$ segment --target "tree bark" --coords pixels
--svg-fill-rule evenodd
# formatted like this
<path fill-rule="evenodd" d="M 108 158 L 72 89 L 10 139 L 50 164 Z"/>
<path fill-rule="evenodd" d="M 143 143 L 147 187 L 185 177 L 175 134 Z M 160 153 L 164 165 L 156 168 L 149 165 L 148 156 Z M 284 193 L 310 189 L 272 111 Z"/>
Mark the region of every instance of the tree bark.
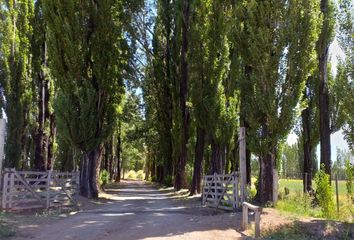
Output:
<path fill-rule="evenodd" d="M 221 153 L 221 148 L 220 144 L 216 143 L 216 142 L 212 137 L 211 144 L 211 174 L 218 173 L 216 174 L 220 174 L 221 172 L 221 163 L 220 159 Z"/>
<path fill-rule="evenodd" d="M 249 144 L 247 140 L 247 136 L 249 129 L 249 124 L 246 119 L 246 113 L 247 109 L 246 105 L 247 99 L 246 89 L 244 85 L 241 89 L 241 102 L 240 111 L 241 109 L 240 118 L 240 127 L 245 127 L 246 135 L 246 178 L 247 184 L 251 184 L 251 152 L 249 148 Z M 246 78 L 249 79 L 252 73 L 252 67 L 248 65 L 246 65 L 244 70 L 245 72 Z"/>
<path fill-rule="evenodd" d="M 330 34 L 329 29 L 329 20 L 330 22 L 328 11 L 328 0 L 321 0 L 321 11 L 324 17 L 323 21 L 322 30 L 320 35 L 319 44 L 320 48 L 319 57 L 319 100 L 320 122 L 320 161 L 321 165 L 324 164 L 326 173 L 331 175 L 331 154 L 330 131 L 329 106 L 328 80 L 327 64 L 328 62 L 328 54 L 330 42 L 329 41 Z"/>
<path fill-rule="evenodd" d="M 50 130 L 50 132 L 48 140 L 48 148 L 47 146 L 48 152 L 47 150 L 48 154 L 47 157 L 48 169 L 52 169 L 54 168 L 55 160 L 54 150 L 55 146 L 54 147 L 56 136 L 57 131 L 56 124 L 56 120 L 55 115 L 56 114 L 52 113 L 49 118 Z M 49 106 L 48 109 L 49 111 Z M 49 94 L 48 95 L 49 97 Z M 49 100 L 48 101 L 49 103 Z"/>
<path fill-rule="evenodd" d="M 309 192 L 312 188 L 312 178 L 311 180 L 312 172 L 312 162 L 311 151 L 312 153 L 311 144 L 311 135 L 310 116 L 310 112 L 309 108 L 306 108 L 306 109 L 302 111 L 302 115 L 303 135 L 303 145 L 304 157 L 303 178 L 303 188 L 304 192 Z"/>
<path fill-rule="evenodd" d="M 121 163 L 122 165 L 121 156 L 121 126 L 121 122 L 119 122 L 118 128 L 118 132 L 117 147 L 116 151 L 117 159 L 117 171 L 115 180 L 116 182 L 120 182 L 121 180 Z"/>
<path fill-rule="evenodd" d="M 98 146 L 97 148 L 85 154 L 84 154 L 83 158 L 81 162 L 80 173 L 80 194 L 85 197 L 91 199 L 96 199 L 98 198 L 99 188 L 99 174 L 101 162 L 103 147 L 104 146 Z"/>
<path fill-rule="evenodd" d="M 260 158 L 260 174 L 258 182 L 257 191 L 257 199 L 258 199 L 260 203 L 264 204 L 268 202 L 272 202 L 274 201 L 273 196 L 273 190 L 274 186 L 273 184 L 274 180 L 273 178 L 275 170 L 276 172 L 275 165 L 275 159 L 274 154 L 270 153 L 269 153 L 264 156 Z"/>
<path fill-rule="evenodd" d="M 201 183 L 202 167 L 202 163 L 204 154 L 205 138 L 205 130 L 202 128 L 198 127 L 197 130 L 197 137 L 195 149 L 195 157 L 193 174 L 192 183 L 190 190 L 190 195 L 193 195 L 201 192 Z"/>
<path fill-rule="evenodd" d="M 188 137 L 189 119 L 189 112 L 186 104 L 188 96 L 188 64 L 187 60 L 188 42 L 189 17 L 190 5 L 190 0 L 183 0 L 182 29 L 182 35 L 181 58 L 181 77 L 179 93 L 180 107 L 182 123 L 181 142 L 181 147 L 178 158 L 177 166 L 175 174 L 175 181 L 174 186 L 176 190 L 187 187 L 185 168 L 187 161 L 187 146 L 189 135 Z"/>

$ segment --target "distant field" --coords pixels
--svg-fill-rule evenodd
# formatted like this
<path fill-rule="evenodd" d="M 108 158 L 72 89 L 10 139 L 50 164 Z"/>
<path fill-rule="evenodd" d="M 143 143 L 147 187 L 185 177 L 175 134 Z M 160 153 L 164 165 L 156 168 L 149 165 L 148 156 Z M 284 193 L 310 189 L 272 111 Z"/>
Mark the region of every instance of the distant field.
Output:
<path fill-rule="evenodd" d="M 279 190 L 284 190 L 284 187 L 286 187 L 290 190 L 290 194 L 291 193 L 299 191 L 302 192 L 303 190 L 303 184 L 302 180 L 296 179 L 280 179 L 279 182 Z M 339 195 L 346 195 L 347 192 L 346 187 L 346 182 L 344 181 L 338 181 L 338 191 Z M 332 181 L 332 189 L 334 195 L 335 193 L 335 181 Z M 313 181 L 313 188 L 316 189 L 315 183 Z"/>

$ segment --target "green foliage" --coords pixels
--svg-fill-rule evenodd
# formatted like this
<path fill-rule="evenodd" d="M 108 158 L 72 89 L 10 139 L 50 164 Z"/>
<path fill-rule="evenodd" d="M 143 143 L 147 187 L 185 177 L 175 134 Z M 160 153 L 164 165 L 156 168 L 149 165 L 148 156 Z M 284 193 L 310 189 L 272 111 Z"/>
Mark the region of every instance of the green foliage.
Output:
<path fill-rule="evenodd" d="M 346 181 L 347 195 L 350 200 L 354 201 L 354 183 L 353 185 L 354 177 L 354 166 L 350 161 L 348 158 L 345 162 L 345 171 Z"/>
<path fill-rule="evenodd" d="M 25 0 L 21 1 L 0 1 L 1 14 L 0 39 L 0 83 L 4 90 L 4 94 L 6 98 L 5 110 L 8 121 L 8 131 L 5 149 L 6 155 L 6 163 L 8 167 L 22 168 L 23 163 L 20 158 L 27 156 L 26 148 L 31 147 L 29 144 L 31 132 L 30 124 L 34 123 L 29 113 L 33 113 L 31 107 L 31 102 L 33 99 L 31 72 L 32 62 L 30 50 L 31 50 L 31 40 L 33 29 L 31 23 L 34 11 L 34 1 L 30 0 Z M 1 106 L 4 106 L 3 97 L 1 100 Z"/>
<path fill-rule="evenodd" d="M 323 216 L 327 218 L 331 218 L 334 214 L 335 207 L 333 197 L 332 190 L 330 182 L 330 176 L 324 172 L 324 165 L 322 165 L 320 170 L 316 175 L 314 179 L 316 186 L 316 196 L 318 200 L 319 204 L 320 208 L 321 206 Z"/>
<path fill-rule="evenodd" d="M 123 29 L 121 15 L 123 11 L 122 1 L 101 1 L 98 7 L 95 2 L 81 2 L 65 0 L 58 3 L 51 1 L 44 1 L 44 13 L 50 29 L 48 39 L 50 66 L 58 88 L 55 101 L 55 107 L 59 133 L 71 144 L 84 152 L 88 152 L 98 147 L 111 134 L 116 123 L 113 119 L 117 118 L 119 104 L 124 90 L 122 73 L 126 67 L 129 57 L 126 41 L 123 37 Z"/>
<path fill-rule="evenodd" d="M 137 178 L 137 174 L 134 170 L 130 170 L 127 174 L 127 179 L 136 179 Z"/>
<path fill-rule="evenodd" d="M 165 176 L 163 184 L 166 186 L 170 186 L 169 187 L 173 186 L 173 177 L 170 175 L 166 176 Z"/>
<path fill-rule="evenodd" d="M 144 174 L 143 170 L 139 170 L 136 175 L 136 178 L 140 180 L 143 180 L 144 178 Z"/>
<path fill-rule="evenodd" d="M 101 171 L 99 177 L 100 181 L 100 185 L 104 186 L 108 184 L 109 183 L 110 175 L 108 171 L 104 169 L 104 170 Z"/>

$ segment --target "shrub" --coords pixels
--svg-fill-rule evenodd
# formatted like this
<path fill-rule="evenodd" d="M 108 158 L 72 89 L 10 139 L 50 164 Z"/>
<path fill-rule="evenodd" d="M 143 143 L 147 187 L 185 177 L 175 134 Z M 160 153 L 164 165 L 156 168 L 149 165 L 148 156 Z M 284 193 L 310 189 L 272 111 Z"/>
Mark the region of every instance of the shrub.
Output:
<path fill-rule="evenodd" d="M 136 175 L 136 178 L 142 180 L 144 179 L 144 174 L 143 170 L 139 170 Z"/>
<path fill-rule="evenodd" d="M 105 186 L 109 181 L 110 175 L 108 171 L 104 169 L 105 170 L 101 171 L 99 177 L 100 181 L 100 185 Z"/>
<path fill-rule="evenodd" d="M 322 164 L 321 169 L 321 170 L 316 173 L 315 180 L 314 178 L 317 187 L 316 190 L 316 197 L 318 201 L 319 206 L 321 207 L 322 213 L 324 217 L 329 218 L 333 216 L 334 211 L 335 207 L 332 192 L 330 181 L 330 176 L 323 171 L 324 167 Z"/>
<path fill-rule="evenodd" d="M 353 184 L 354 172 L 354 167 L 350 162 L 350 160 L 346 160 L 345 163 L 345 169 L 346 181 L 347 195 L 350 200 L 354 201 L 354 188 Z"/>
<path fill-rule="evenodd" d="M 167 175 L 164 179 L 164 183 L 163 181 L 164 185 L 171 187 L 169 186 L 173 186 L 173 179 L 171 175 Z"/>
<path fill-rule="evenodd" d="M 134 170 L 130 170 L 127 175 L 127 179 L 136 179 L 137 175 L 137 174 Z"/>
<path fill-rule="evenodd" d="M 151 179 L 152 182 L 156 182 L 156 176 L 152 176 Z"/>

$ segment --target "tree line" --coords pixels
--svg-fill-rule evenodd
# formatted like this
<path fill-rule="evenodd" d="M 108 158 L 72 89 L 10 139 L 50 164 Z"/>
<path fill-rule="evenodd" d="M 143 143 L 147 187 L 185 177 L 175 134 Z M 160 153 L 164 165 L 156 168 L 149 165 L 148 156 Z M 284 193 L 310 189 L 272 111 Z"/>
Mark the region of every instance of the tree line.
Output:
<path fill-rule="evenodd" d="M 201 192 L 201 175 L 209 173 L 227 173 L 238 170 L 238 132 L 240 127 L 246 127 L 247 181 L 251 180 L 251 156 L 257 159 L 260 167 L 257 190 L 257 196 L 260 202 L 272 201 L 273 177 L 280 162 L 284 141 L 295 125 L 304 154 L 303 172 L 311 173 L 314 166 L 314 151 L 316 144 L 321 143 L 320 162 L 325 164 L 327 173 L 331 173 L 330 134 L 342 128 L 352 151 L 354 143 L 352 103 L 354 98 L 353 72 L 353 4 L 347 0 L 339 1 L 338 8 L 329 0 L 216 1 L 208 0 L 139 1 L 119 0 L 86 1 L 64 0 L 59 2 L 47 0 L 0 0 L 0 73 L 2 117 L 7 118 L 7 137 L 5 149 L 5 166 L 20 169 L 34 169 L 42 171 L 51 169 L 80 170 L 81 194 L 90 198 L 97 198 L 99 190 L 99 172 L 104 169 L 110 173 L 111 180 L 120 181 L 122 168 L 145 168 L 146 179 L 173 185 L 177 190 L 188 187 L 192 195 Z M 332 74 L 329 58 L 329 47 L 335 35 L 345 56 L 339 63 L 336 76 Z M 311 180 L 307 180 L 307 189 L 311 189 Z"/>

